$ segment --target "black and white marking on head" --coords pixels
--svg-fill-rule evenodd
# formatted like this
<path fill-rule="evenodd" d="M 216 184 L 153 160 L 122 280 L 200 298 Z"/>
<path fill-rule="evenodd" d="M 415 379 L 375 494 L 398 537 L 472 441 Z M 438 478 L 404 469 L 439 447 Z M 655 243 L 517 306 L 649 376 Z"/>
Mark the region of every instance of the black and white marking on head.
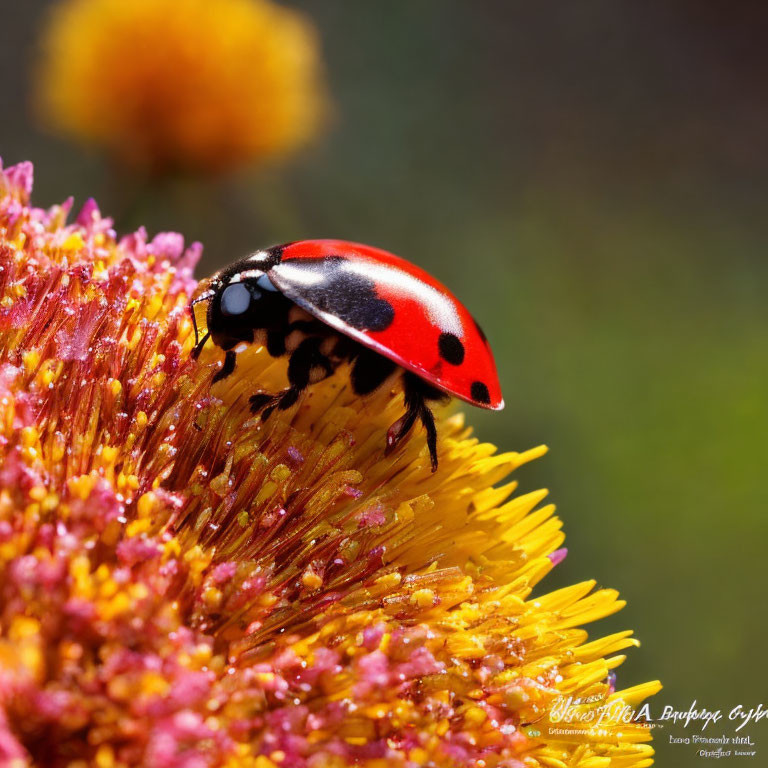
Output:
<path fill-rule="evenodd" d="M 480 403 L 489 404 L 491 401 L 490 394 L 487 385 L 480 381 L 474 381 L 471 386 L 470 393 L 473 400 Z"/>
<path fill-rule="evenodd" d="M 455 334 L 444 332 L 440 334 L 438 341 L 438 349 L 440 357 L 447 362 L 453 365 L 459 365 L 463 362 L 465 355 L 465 351 L 463 343 Z"/>
<path fill-rule="evenodd" d="M 227 285 L 240 283 L 247 280 L 258 278 L 259 276 L 264 274 L 262 270 L 253 268 L 253 269 L 240 270 L 229 276 L 226 280 Z"/>
<path fill-rule="evenodd" d="M 275 246 L 265 250 L 258 250 L 243 260 L 247 262 L 254 267 L 261 269 L 265 271 L 277 264 L 281 262 L 283 246 Z"/>

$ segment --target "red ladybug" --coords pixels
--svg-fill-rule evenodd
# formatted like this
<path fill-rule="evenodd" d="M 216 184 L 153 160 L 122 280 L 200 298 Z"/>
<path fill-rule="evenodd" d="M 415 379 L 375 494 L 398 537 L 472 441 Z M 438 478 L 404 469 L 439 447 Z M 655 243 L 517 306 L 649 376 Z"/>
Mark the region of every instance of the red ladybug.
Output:
<path fill-rule="evenodd" d="M 342 361 L 351 361 L 351 384 L 356 394 L 368 395 L 395 374 L 401 378 L 405 396 L 406 413 L 388 429 L 387 453 L 396 447 L 419 418 L 425 428 L 433 472 L 437 467 L 435 422 L 428 403 L 454 396 L 480 407 L 499 411 L 504 406 L 494 360 L 484 333 L 465 307 L 444 286 L 420 268 L 388 252 L 370 246 L 337 240 L 307 240 L 269 248 L 253 254 L 214 274 L 206 291 L 191 303 L 207 300 L 207 333 L 196 344 L 193 355 L 197 356 L 209 337 L 226 352 L 224 364 L 213 380 L 223 379 L 235 370 L 236 346 L 242 343 L 261 342 L 273 357 L 289 355 L 288 388 L 275 394 L 259 393 L 250 398 L 252 411 L 266 420 L 274 410 L 292 406 L 308 385 L 330 376 Z"/>

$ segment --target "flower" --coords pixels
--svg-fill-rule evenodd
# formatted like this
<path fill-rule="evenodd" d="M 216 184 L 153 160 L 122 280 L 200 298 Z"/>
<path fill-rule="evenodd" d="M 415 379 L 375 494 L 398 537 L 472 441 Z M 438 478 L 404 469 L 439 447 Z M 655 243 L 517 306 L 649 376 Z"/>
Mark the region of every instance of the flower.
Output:
<path fill-rule="evenodd" d="M 88 144 L 100 146 L 126 164 L 153 173 L 173 171 L 221 172 L 296 150 L 316 133 L 322 120 L 324 101 L 319 50 L 314 28 L 304 16 L 267 0 L 64 0 L 55 5 L 43 35 L 37 81 L 37 101 L 40 113 L 52 128 Z"/>
<path fill-rule="evenodd" d="M 247 400 L 254 389 L 281 386 L 286 366 L 257 347 L 242 352 L 235 376 L 212 385 L 221 357 L 210 345 L 198 363 L 190 358 L 194 337 L 187 303 L 197 287 L 191 273 L 201 249 L 168 232 L 148 239 L 144 230 L 119 238 L 91 200 L 69 224 L 70 201 L 46 211 L 29 206 L 32 167 L 25 163 L 0 173 L 0 763 L 6 765 L 161 766 L 165 768 L 307 766 L 563 766 L 637 768 L 652 763 L 649 730 L 641 723 L 583 717 L 563 728 L 555 727 L 564 697 L 582 699 L 577 711 L 594 715 L 595 705 L 632 708 L 660 687 L 654 682 L 616 692 L 613 672 L 636 641 L 626 631 L 588 642 L 582 625 L 622 608 L 616 592 L 587 582 L 532 597 L 533 588 L 563 557 L 561 525 L 542 491 L 518 495 L 508 473 L 545 452 L 501 453 L 472 437 L 461 415 L 440 414 L 440 469 L 433 475 L 423 440 L 411 439 L 389 457 L 383 453 L 385 431 L 402 409 L 401 396 L 385 391 L 358 399 L 339 374 L 313 387 L 297 406 L 263 423 L 249 415 Z"/>

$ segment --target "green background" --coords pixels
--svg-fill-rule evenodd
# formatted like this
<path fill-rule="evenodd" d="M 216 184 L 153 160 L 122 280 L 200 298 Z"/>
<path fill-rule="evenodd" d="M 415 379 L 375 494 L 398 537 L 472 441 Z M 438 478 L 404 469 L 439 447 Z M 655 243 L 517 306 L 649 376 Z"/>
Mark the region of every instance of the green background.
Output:
<path fill-rule="evenodd" d="M 496 351 L 507 408 L 501 413 L 470 412 L 480 436 L 510 450 L 548 443 L 551 453 L 518 473 L 524 489 L 548 486 L 564 520 L 570 554 L 544 584 L 550 588 L 589 578 L 619 589 L 629 603 L 624 611 L 594 627 L 594 633 L 633 627 L 644 644 L 619 671 L 620 686 L 660 677 L 666 687 L 653 705 L 754 706 L 768 690 L 766 594 L 768 369 L 766 326 L 768 148 L 768 6 L 758 2 L 564 0 L 548 3 L 389 0 L 385 3 L 300 2 L 320 28 L 334 110 L 327 134 L 287 165 L 218 181 L 175 180 L 148 192 L 129 214 L 104 161 L 40 132 L 28 116 L 29 70 L 44 2 L 3 5 L 0 35 L 0 153 L 7 163 L 29 158 L 36 162 L 35 202 L 47 205 L 74 193 L 79 202 L 94 194 L 107 212 L 119 211 L 122 227 L 145 223 L 151 231 L 175 229 L 206 244 L 201 276 L 255 247 L 312 235 L 372 242 L 412 259 L 448 283 L 481 320 Z M 667 728 L 657 734 L 658 765 L 701 765 L 693 747 L 668 746 Z M 768 764 L 768 726 L 749 727 L 759 753 L 753 765 Z"/>

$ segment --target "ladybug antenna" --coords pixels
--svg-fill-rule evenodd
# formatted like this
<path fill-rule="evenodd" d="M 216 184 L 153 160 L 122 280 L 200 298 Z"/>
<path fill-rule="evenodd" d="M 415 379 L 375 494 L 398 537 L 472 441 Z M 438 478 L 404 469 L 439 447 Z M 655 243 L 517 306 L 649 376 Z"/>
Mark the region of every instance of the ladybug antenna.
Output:
<path fill-rule="evenodd" d="M 196 318 L 195 307 L 198 303 L 209 300 L 213 296 L 215 292 L 213 289 L 208 289 L 199 296 L 190 302 L 190 308 L 195 336 L 195 346 L 193 350 L 193 356 L 197 357 L 210 334 L 206 333 L 201 344 L 199 338 L 199 331 Z"/>

